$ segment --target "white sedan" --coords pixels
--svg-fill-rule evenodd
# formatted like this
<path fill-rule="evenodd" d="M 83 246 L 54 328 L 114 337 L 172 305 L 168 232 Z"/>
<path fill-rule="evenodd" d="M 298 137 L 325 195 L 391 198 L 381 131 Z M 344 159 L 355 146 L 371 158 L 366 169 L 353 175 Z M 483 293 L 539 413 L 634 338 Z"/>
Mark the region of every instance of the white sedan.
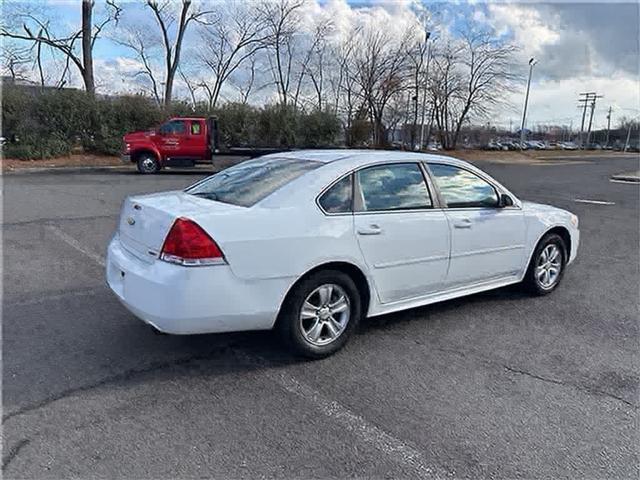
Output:
<path fill-rule="evenodd" d="M 202 180 L 185 190 L 129 197 L 123 204 L 119 227 L 108 248 L 107 283 L 123 304 L 134 314 L 163 333 L 190 334 L 278 328 L 286 342 L 298 353 L 315 358 L 331 354 L 346 343 L 362 317 L 372 317 L 522 282 L 534 294 L 544 295 L 556 289 L 566 268 L 575 258 L 579 241 L 578 218 L 570 212 L 554 207 L 522 201 L 497 181 L 470 164 L 449 157 L 405 152 L 326 150 L 274 154 L 247 161 Z"/>

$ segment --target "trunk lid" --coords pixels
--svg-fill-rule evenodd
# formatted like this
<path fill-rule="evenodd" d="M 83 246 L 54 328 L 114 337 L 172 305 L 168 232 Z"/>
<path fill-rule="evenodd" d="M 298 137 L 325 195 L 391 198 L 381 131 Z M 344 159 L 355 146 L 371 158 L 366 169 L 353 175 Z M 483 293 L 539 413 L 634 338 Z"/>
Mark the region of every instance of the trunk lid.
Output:
<path fill-rule="evenodd" d="M 123 204 L 118 229 L 120 240 L 124 247 L 132 253 L 141 258 L 149 260 L 153 257 L 157 257 L 168 233 L 175 220 L 180 217 L 186 217 L 199 223 L 199 218 L 213 214 L 238 210 L 245 210 L 245 208 L 201 198 L 179 191 L 172 191 L 154 194 L 128 197 Z"/>

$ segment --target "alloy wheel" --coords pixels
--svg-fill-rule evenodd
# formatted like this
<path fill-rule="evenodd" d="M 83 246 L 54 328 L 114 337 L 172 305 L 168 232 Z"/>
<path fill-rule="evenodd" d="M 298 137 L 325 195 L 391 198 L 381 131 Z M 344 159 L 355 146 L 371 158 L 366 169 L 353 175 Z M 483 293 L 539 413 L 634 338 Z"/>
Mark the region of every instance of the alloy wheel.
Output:
<path fill-rule="evenodd" d="M 538 258 L 535 271 L 535 275 L 536 279 L 542 288 L 546 289 L 550 289 L 558 282 L 562 267 L 562 255 L 560 249 L 556 243 L 550 243 L 544 247 Z"/>
<path fill-rule="evenodd" d="M 351 310 L 349 297 L 341 286 L 334 284 L 323 284 L 315 289 L 308 295 L 303 303 L 299 316 L 300 324 L 303 336 L 307 342 L 317 346 L 327 345 L 335 341 L 344 331 L 349 321 Z"/>

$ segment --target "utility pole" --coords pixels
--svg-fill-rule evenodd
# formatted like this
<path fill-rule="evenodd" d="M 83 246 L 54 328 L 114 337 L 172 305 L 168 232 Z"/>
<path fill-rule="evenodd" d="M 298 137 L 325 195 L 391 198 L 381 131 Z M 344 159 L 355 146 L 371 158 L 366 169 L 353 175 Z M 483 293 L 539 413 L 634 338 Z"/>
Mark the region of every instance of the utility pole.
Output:
<path fill-rule="evenodd" d="M 580 149 L 584 148 L 584 125 L 586 116 L 586 112 L 589 101 L 592 95 L 595 95 L 595 92 L 586 92 L 578 94 L 581 98 L 577 101 L 582 104 L 583 111 L 582 116 L 580 134 Z"/>
<path fill-rule="evenodd" d="M 624 148 L 623 152 L 627 152 L 629 146 L 631 131 L 633 123 L 632 121 L 629 121 L 629 126 Z"/>
<path fill-rule="evenodd" d="M 587 107 L 591 108 L 590 120 L 589 121 L 587 140 L 588 145 L 589 140 L 596 101 L 597 98 L 603 98 L 603 96 L 599 95 L 595 92 L 585 92 L 578 95 L 582 98 L 578 100 L 583 111 L 582 116 L 580 134 L 580 148 L 585 149 L 584 126 L 586 117 Z"/>
<path fill-rule="evenodd" d="M 526 114 L 527 110 L 530 86 L 532 75 L 533 66 L 538 62 L 532 57 L 529 61 L 529 73 L 526 92 L 524 105 L 520 136 L 520 149 L 523 150 L 524 139 L 525 135 L 524 131 L 526 119 Z"/>
<path fill-rule="evenodd" d="M 610 127 L 611 119 L 612 107 L 610 106 L 608 110 L 607 121 L 607 130 L 606 141 L 605 146 L 607 147 L 609 146 L 610 134 Z"/>
<path fill-rule="evenodd" d="M 591 103 L 590 108 L 591 108 L 587 137 L 587 148 L 590 144 L 590 140 L 593 118 L 596 104 L 596 100 L 597 98 L 601 98 L 604 96 L 600 95 L 593 95 L 591 99 Z"/>

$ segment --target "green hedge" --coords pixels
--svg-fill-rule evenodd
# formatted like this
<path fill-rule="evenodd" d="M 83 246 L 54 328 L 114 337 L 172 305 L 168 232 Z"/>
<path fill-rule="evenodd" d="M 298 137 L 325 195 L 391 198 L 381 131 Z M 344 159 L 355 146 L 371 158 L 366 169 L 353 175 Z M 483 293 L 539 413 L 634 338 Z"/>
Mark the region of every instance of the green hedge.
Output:
<path fill-rule="evenodd" d="M 3 135 L 7 142 L 4 147 L 4 156 L 8 158 L 39 159 L 68 155 L 74 148 L 81 147 L 86 151 L 102 154 L 116 155 L 121 151 L 122 137 L 127 132 L 148 129 L 158 125 L 171 116 L 207 116 L 205 105 L 198 105 L 195 109 L 183 102 L 175 102 L 169 112 L 161 110 L 148 97 L 140 96 L 100 97 L 93 99 L 81 91 L 69 89 L 60 90 L 11 85 L 4 85 L 3 90 Z M 321 147 L 337 145 L 342 125 L 336 116 L 327 112 L 301 112 L 289 106 L 269 105 L 261 108 L 239 103 L 226 103 L 213 113 L 219 118 L 221 143 L 223 147 Z"/>

